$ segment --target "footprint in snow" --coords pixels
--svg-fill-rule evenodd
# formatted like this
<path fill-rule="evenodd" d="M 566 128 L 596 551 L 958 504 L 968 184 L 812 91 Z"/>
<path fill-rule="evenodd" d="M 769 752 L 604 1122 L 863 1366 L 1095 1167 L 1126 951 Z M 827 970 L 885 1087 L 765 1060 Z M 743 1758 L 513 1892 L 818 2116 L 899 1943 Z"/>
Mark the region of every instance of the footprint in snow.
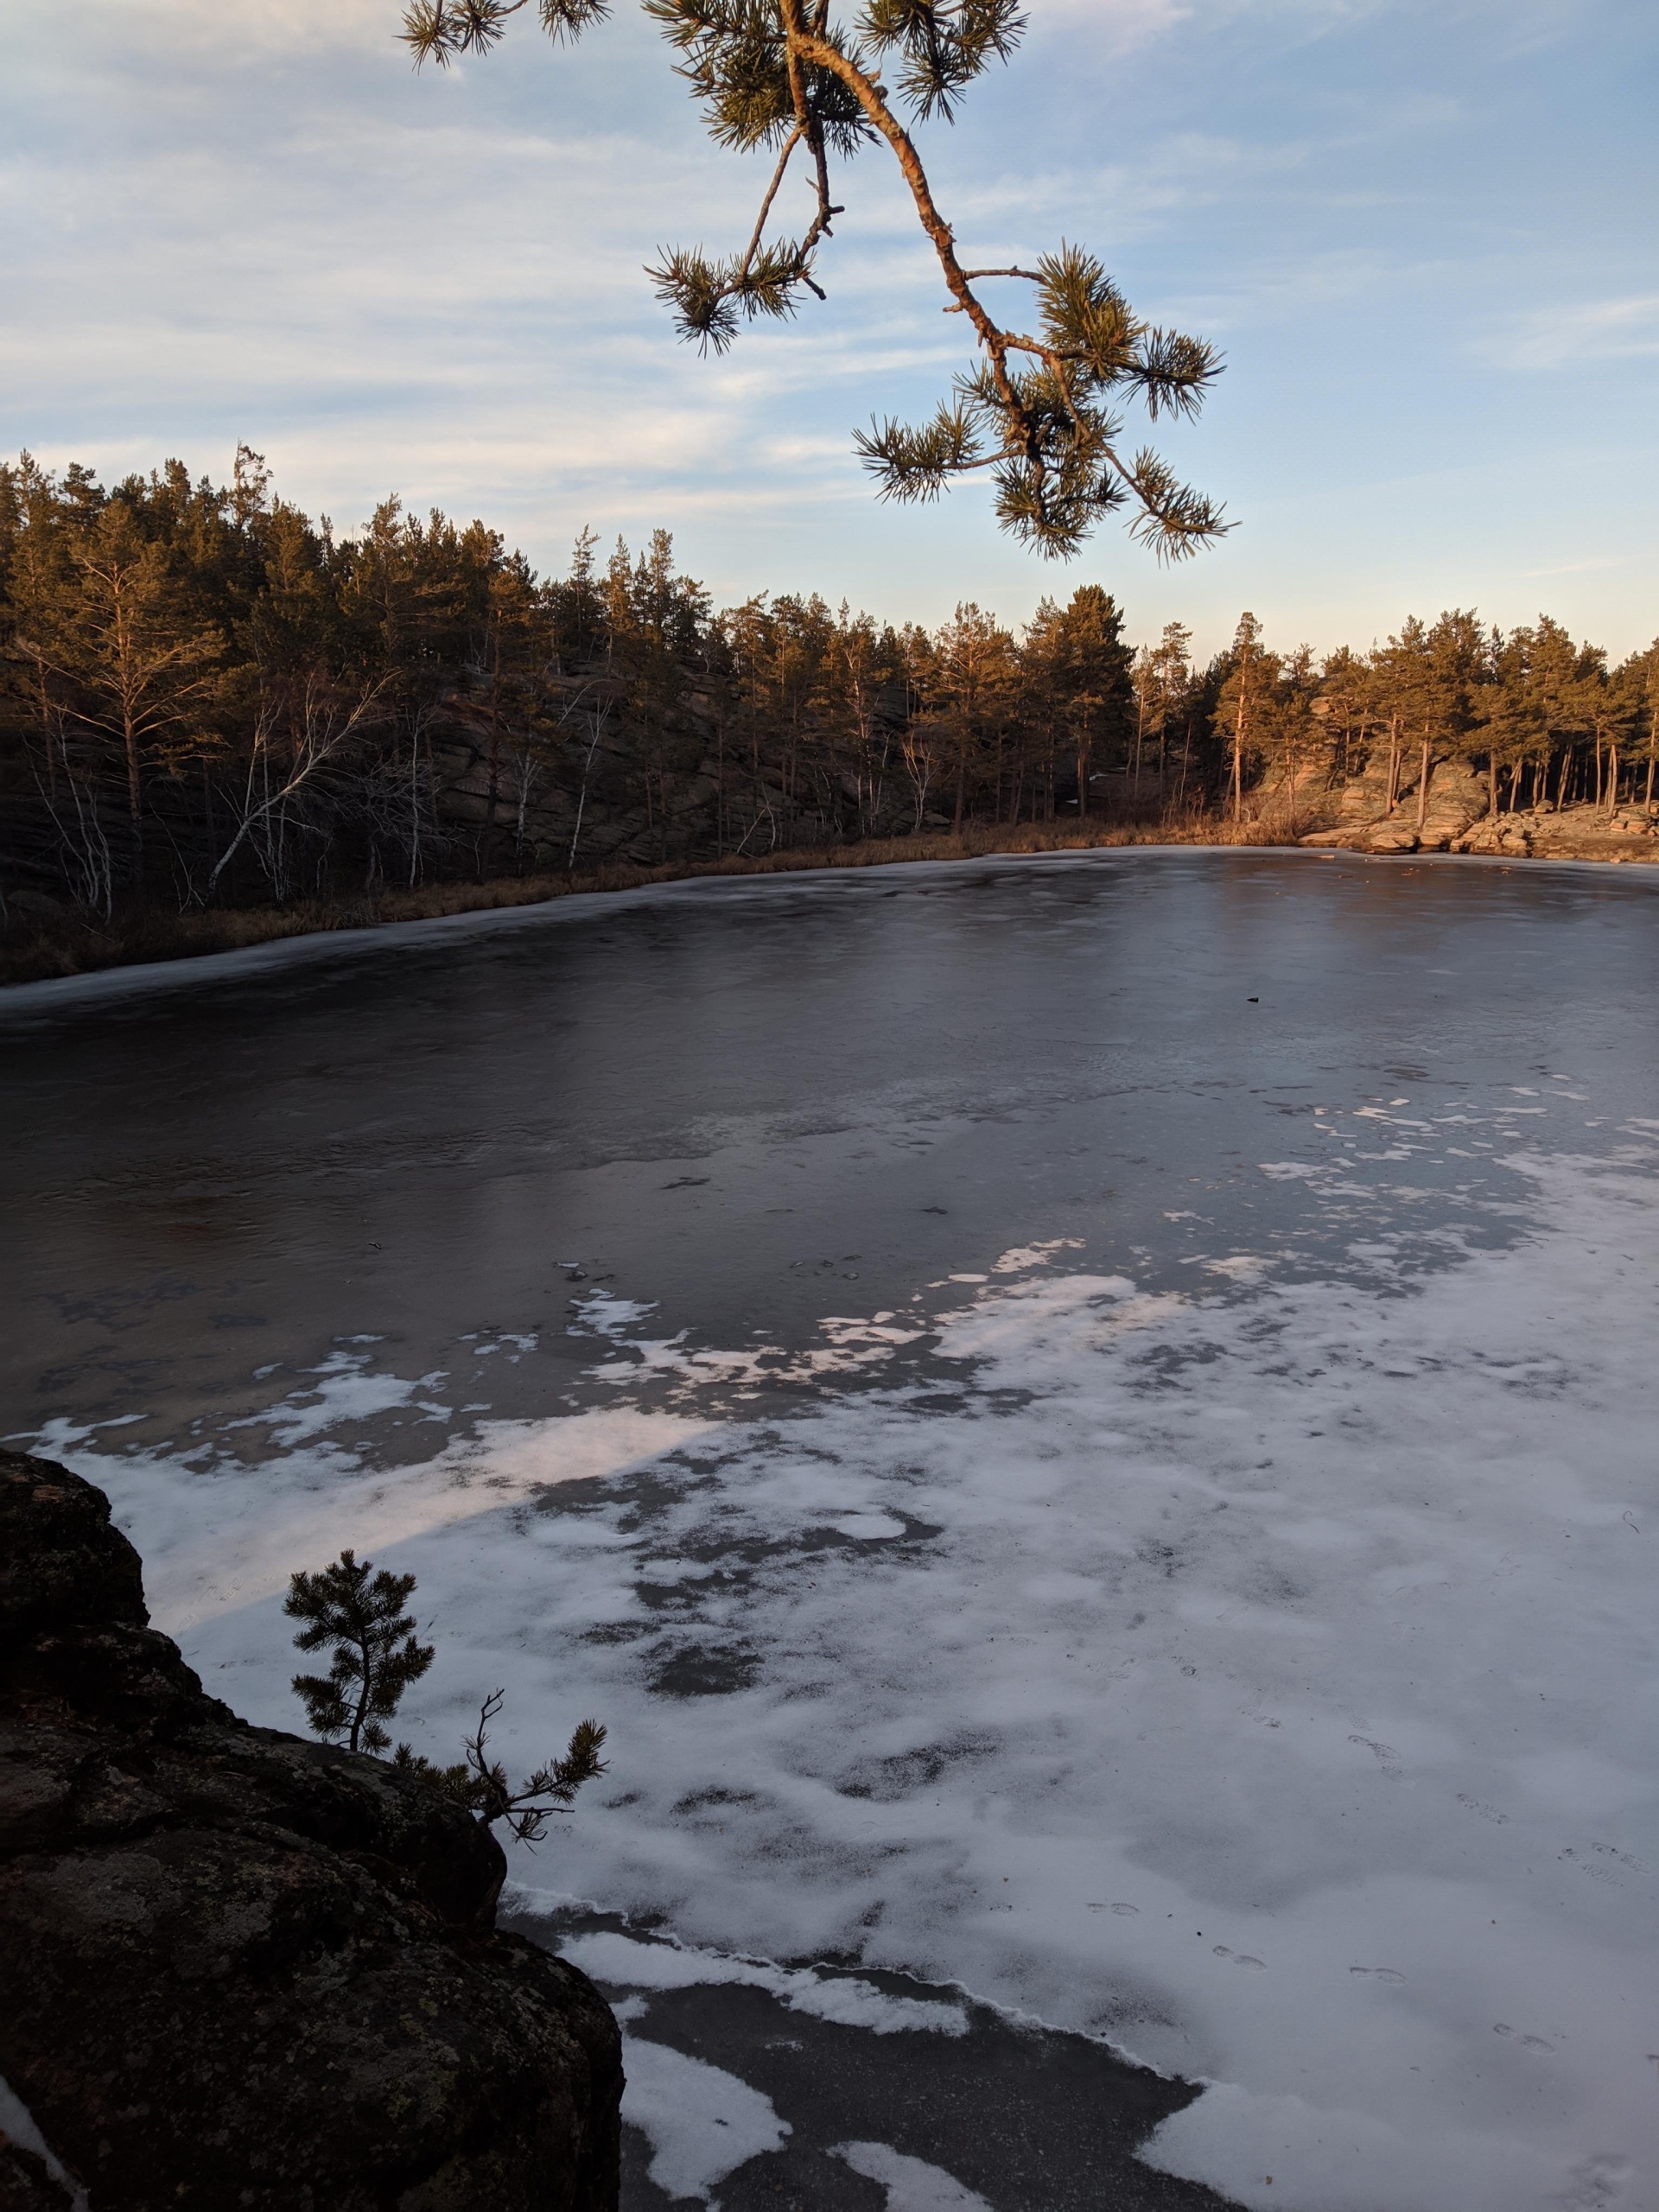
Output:
<path fill-rule="evenodd" d="M 1351 1733 L 1348 1739 L 1351 1743 L 1370 1750 L 1377 1759 L 1382 1771 L 1390 1778 L 1398 1779 L 1398 1754 L 1392 1746 L 1358 1733 Z"/>
<path fill-rule="evenodd" d="M 1218 1945 L 1213 1947 L 1214 1955 L 1227 1958 L 1241 1967 L 1254 1968 L 1264 1968 L 1265 1962 L 1250 1955 L 1234 1954 L 1228 1947 Z"/>
<path fill-rule="evenodd" d="M 1406 1978 L 1402 1974 L 1392 1969 L 1355 1965 L 1349 1968 L 1351 1975 L 1377 1979 L 1389 1985 L 1402 1985 Z"/>
<path fill-rule="evenodd" d="M 1458 1793 L 1457 1802 L 1478 1815 L 1496 1824 L 1506 1824 L 1508 1818 L 1507 1815 L 1466 1793 Z"/>

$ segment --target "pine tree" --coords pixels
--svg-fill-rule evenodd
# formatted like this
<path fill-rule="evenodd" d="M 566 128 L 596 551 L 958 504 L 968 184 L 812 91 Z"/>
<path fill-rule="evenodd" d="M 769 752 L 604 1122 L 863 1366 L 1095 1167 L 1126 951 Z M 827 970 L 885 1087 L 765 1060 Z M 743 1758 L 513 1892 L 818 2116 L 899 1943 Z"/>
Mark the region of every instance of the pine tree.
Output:
<path fill-rule="evenodd" d="M 967 86 L 1016 50 L 1027 25 L 1017 0 L 862 0 L 851 34 L 830 22 L 828 0 L 642 0 L 672 49 L 717 146 L 772 154 L 775 162 L 747 245 L 712 258 L 700 247 L 668 250 L 648 273 L 683 337 L 722 353 L 746 322 L 791 317 L 803 291 L 821 299 L 820 257 L 842 207 L 833 200 L 830 164 L 883 141 L 896 161 L 950 296 L 946 311 L 964 316 L 978 355 L 924 426 L 877 419 L 855 442 L 883 499 L 931 500 L 958 477 L 988 470 L 1001 526 L 1048 556 L 1071 556 L 1107 514 L 1128 509 L 1132 535 L 1167 559 L 1189 556 L 1230 529 L 1215 503 L 1179 481 L 1156 452 L 1124 447 L 1122 402 L 1139 399 L 1150 418 L 1194 416 L 1223 365 L 1211 344 L 1139 318 L 1093 254 L 1065 240 L 1031 267 L 965 268 L 899 106 L 916 123 L 951 122 Z M 410 0 L 402 35 L 419 63 L 488 53 L 530 0 Z M 799 237 L 767 238 L 767 226 L 786 175 L 798 155 L 810 173 L 816 212 Z M 609 14 L 608 0 L 536 0 L 542 25 L 555 42 L 575 38 Z M 1014 326 L 994 316 L 976 287 L 1007 281 L 1032 286 L 1035 314 Z"/>
<path fill-rule="evenodd" d="M 1332 744 L 1332 771 L 1344 776 L 1354 772 L 1363 756 L 1363 748 L 1372 723 L 1375 708 L 1375 691 L 1368 663 L 1344 645 L 1326 657 L 1322 667 L 1320 695 L 1313 710 L 1324 723 Z"/>
<path fill-rule="evenodd" d="M 1049 675 L 1056 690 L 1061 721 L 1069 734 L 1076 772 L 1079 816 L 1087 817 L 1095 764 L 1116 745 L 1126 754 L 1134 719 L 1133 653 L 1122 637 L 1122 613 L 1112 596 L 1097 585 L 1084 585 L 1076 590 L 1068 604 L 1055 613 L 1049 646 Z"/>
<path fill-rule="evenodd" d="M 1260 726 L 1265 720 L 1270 690 L 1278 673 L 1278 661 L 1262 645 L 1262 624 L 1253 613 L 1246 610 L 1238 620 L 1230 654 L 1229 671 L 1211 718 L 1213 729 L 1230 747 L 1230 810 L 1235 824 L 1242 823 L 1244 764 L 1259 751 Z"/>
<path fill-rule="evenodd" d="M 1593 730 L 1589 678 L 1594 667 L 1595 656 L 1575 645 L 1565 626 L 1541 613 L 1536 624 L 1517 631 L 1524 681 L 1533 711 L 1543 731 L 1542 742 L 1516 760 L 1510 796 L 1512 808 L 1523 761 L 1541 768 L 1558 746 L 1561 749 L 1563 778 L 1573 770 L 1580 741 Z M 1598 746 L 1593 797 L 1599 801 L 1601 762 Z"/>
<path fill-rule="evenodd" d="M 292 1575 L 283 1611 L 305 1624 L 293 1638 L 301 1650 L 315 1651 L 332 1643 L 335 1648 L 328 1675 L 296 1675 L 291 1681 L 316 1735 L 354 1751 L 385 1753 L 392 1740 L 383 1723 L 392 1717 L 408 1686 L 428 1672 L 435 1649 L 416 1641 L 414 1618 L 404 1610 L 416 1587 L 416 1577 L 378 1571 L 347 1548 L 327 1569 Z M 400 1743 L 391 1763 L 468 1809 L 486 1827 L 503 1821 L 518 1840 L 533 1844 L 541 1840 L 553 1815 L 569 1808 L 582 1785 L 607 1770 L 600 1756 L 607 1731 L 592 1719 L 578 1722 L 563 1755 L 545 1763 L 514 1789 L 502 1764 L 488 1757 L 488 1727 L 501 1708 L 505 1693 L 497 1689 L 484 1700 L 474 1731 L 463 1740 L 463 1760 L 442 1768 Z"/>
<path fill-rule="evenodd" d="M 359 1562 L 349 1548 L 319 1573 L 294 1573 L 283 1611 L 306 1624 L 294 1637 L 299 1649 L 313 1653 L 331 1643 L 335 1646 L 328 1675 L 296 1675 L 291 1687 L 305 1706 L 313 1731 L 326 1740 L 341 1740 L 350 1751 L 385 1751 L 391 1740 L 383 1723 L 394 1713 L 407 1686 L 424 1675 L 433 1662 L 434 1648 L 416 1640 L 414 1618 L 404 1610 L 416 1586 L 416 1577 L 374 1570 L 371 1561 Z"/>
<path fill-rule="evenodd" d="M 1614 671 L 1609 683 L 1624 719 L 1633 760 L 1639 757 L 1645 767 L 1645 782 L 1642 803 L 1649 814 L 1653 809 L 1656 765 L 1659 765 L 1659 643 L 1658 639 L 1645 651 L 1633 654 Z M 1632 777 L 1632 800 L 1636 796 Z"/>
<path fill-rule="evenodd" d="M 1481 689 L 1478 710 L 1479 734 L 1488 760 L 1488 810 L 1494 818 L 1500 810 L 1502 775 L 1506 769 L 1512 774 L 1511 798 L 1525 763 L 1548 763 L 1552 734 L 1546 707 L 1549 687 L 1539 681 L 1532 663 L 1535 632 L 1522 626 L 1507 635 L 1493 631 L 1488 653 L 1490 679 Z M 1570 760 L 1570 751 L 1563 761 L 1563 779 Z"/>
<path fill-rule="evenodd" d="M 1371 698 L 1390 735 L 1387 804 L 1391 813 L 1407 790 L 1414 790 L 1415 828 L 1421 836 L 1425 825 L 1434 761 L 1459 749 L 1471 724 L 1474 704 L 1473 689 L 1485 662 L 1485 639 L 1473 611 L 1456 609 L 1444 612 L 1432 627 L 1414 616 L 1371 657 Z M 1414 743 L 1418 757 L 1414 780 L 1405 774 L 1408 740 Z"/>
<path fill-rule="evenodd" d="M 1602 650 L 1586 645 L 1580 650 L 1579 689 L 1584 719 L 1592 737 L 1597 761 L 1599 801 L 1605 796 L 1605 811 L 1610 821 L 1618 812 L 1622 758 L 1639 729 L 1640 696 L 1622 670 L 1610 677 Z"/>
<path fill-rule="evenodd" d="M 59 603 L 63 621 L 44 652 L 55 672 L 71 688 L 73 721 L 116 747 L 124 782 L 129 819 L 135 844 L 140 836 L 145 778 L 156 767 L 172 772 L 216 745 L 208 712 L 226 650 L 223 636 L 198 621 L 164 539 L 149 536 L 137 502 L 125 486 L 72 542 L 74 595 Z"/>
<path fill-rule="evenodd" d="M 953 779 L 953 831 L 959 834 L 967 808 L 969 788 L 996 771 L 1011 709 L 1015 668 L 1012 635 L 973 602 L 957 605 L 952 620 L 940 626 L 935 635 L 937 709 L 944 753 Z"/>
<path fill-rule="evenodd" d="M 1272 682 L 1267 686 L 1257 741 L 1282 793 L 1282 820 L 1294 835 L 1300 819 L 1303 781 L 1316 766 L 1325 741 L 1319 721 L 1313 712 L 1317 688 L 1313 649 L 1303 645 L 1287 658 L 1272 657 Z"/>

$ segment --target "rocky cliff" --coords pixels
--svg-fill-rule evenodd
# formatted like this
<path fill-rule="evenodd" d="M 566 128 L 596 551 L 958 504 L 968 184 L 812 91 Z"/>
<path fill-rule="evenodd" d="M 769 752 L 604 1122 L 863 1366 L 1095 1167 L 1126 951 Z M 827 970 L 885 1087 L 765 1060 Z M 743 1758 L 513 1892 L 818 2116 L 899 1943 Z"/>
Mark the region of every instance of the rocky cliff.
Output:
<path fill-rule="evenodd" d="M 248 1725 L 207 1695 L 170 1640 L 149 1628 L 138 1555 L 111 1525 L 104 1493 L 49 1461 L 0 1452 L 0 2071 L 17 2102 L 1 2110 L 0 2208 L 86 2203 L 92 2212 L 606 2212 L 616 2203 L 620 2050 L 614 2019 L 584 1976 L 493 1922 L 505 1864 L 496 1842 L 464 1812 L 382 1763 Z"/>

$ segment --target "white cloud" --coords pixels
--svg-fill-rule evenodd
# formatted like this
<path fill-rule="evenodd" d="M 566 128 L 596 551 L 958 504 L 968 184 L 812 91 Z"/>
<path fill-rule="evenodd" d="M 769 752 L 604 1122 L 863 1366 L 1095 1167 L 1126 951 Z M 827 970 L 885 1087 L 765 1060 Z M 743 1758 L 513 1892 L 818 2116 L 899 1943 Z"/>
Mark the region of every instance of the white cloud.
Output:
<path fill-rule="evenodd" d="M 498 518 L 542 562 L 559 560 L 575 525 L 682 527 L 686 557 L 738 598 L 780 574 L 906 615 L 965 595 L 1018 605 L 1062 580 L 1002 544 L 975 493 L 950 502 L 950 519 L 874 506 L 848 435 L 873 413 L 925 414 L 968 353 L 903 184 L 880 150 L 860 162 L 823 270 L 830 299 L 710 362 L 676 343 L 642 270 L 660 244 L 741 240 L 753 218 L 760 165 L 710 151 L 652 26 L 632 4 L 575 53 L 554 53 L 529 21 L 491 62 L 415 76 L 397 47 L 395 0 L 62 0 L 19 21 L 0 95 L 0 257 L 10 309 L 0 340 L 0 446 L 121 471 L 172 454 L 222 474 L 238 437 L 268 451 L 288 494 L 346 523 L 391 488 Z M 1373 555 L 1333 512 L 1353 471 L 1328 418 L 1367 424 L 1365 453 L 1436 470 L 1446 454 L 1500 481 L 1536 461 L 1536 424 L 1499 427 L 1490 403 L 1491 356 L 1536 371 L 1595 359 L 1632 377 L 1655 349 L 1654 304 L 1631 281 L 1634 219 L 1611 206 L 1590 238 L 1535 186 L 1535 154 L 1491 136 L 1491 54 L 1513 37 L 1615 20 L 1624 0 L 1033 0 L 1029 47 L 971 101 L 960 129 L 925 134 L 941 203 L 976 262 L 1023 261 L 1067 236 L 1095 246 L 1141 311 L 1224 341 L 1230 371 L 1200 427 L 1175 432 L 1179 464 L 1242 513 L 1250 529 L 1179 577 L 1179 607 L 1230 635 L 1238 603 L 1268 605 L 1267 559 L 1314 606 L 1328 600 L 1333 542 L 1356 578 Z M 1586 539 L 1560 470 L 1517 536 L 1486 518 L 1491 564 L 1433 588 L 1495 606 L 1508 579 Z M 1560 163 L 1618 127 L 1601 90 L 1577 137 L 1558 97 L 1568 52 L 1559 41 L 1538 76 Z M 1109 538 L 1090 569 L 1141 608 L 1165 606 L 1166 578 Z M 1417 566 L 1477 541 L 1441 506 Z M 1530 303 L 1560 293 L 1562 274 L 1597 304 L 1539 317 Z M 1619 571 L 1613 629 L 1648 622 Z M 1617 473 L 1621 516 L 1643 499 L 1639 470 Z"/>
<path fill-rule="evenodd" d="M 58 13 L 84 27 L 86 35 L 105 50 L 166 50 L 190 60 L 263 67 L 274 54 L 319 58 L 328 52 L 364 51 L 382 48 L 397 35 L 397 12 L 394 0 L 149 0 L 137 16 L 129 0 L 70 0 Z"/>
<path fill-rule="evenodd" d="M 1520 335 L 1508 356 L 1517 365 L 1545 371 L 1597 360 L 1645 359 L 1659 356 L 1659 293 L 1645 293 L 1552 308 L 1528 317 L 1520 327 Z"/>

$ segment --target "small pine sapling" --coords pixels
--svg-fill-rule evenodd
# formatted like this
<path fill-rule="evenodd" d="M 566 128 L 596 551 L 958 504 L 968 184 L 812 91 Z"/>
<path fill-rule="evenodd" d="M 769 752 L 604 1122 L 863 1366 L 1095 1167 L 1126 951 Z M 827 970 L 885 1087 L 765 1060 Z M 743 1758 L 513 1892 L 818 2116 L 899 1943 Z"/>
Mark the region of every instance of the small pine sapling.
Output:
<path fill-rule="evenodd" d="M 334 1644 L 329 1674 L 295 1675 L 291 1687 L 305 1706 L 313 1731 L 326 1740 L 341 1741 L 353 1751 L 383 1752 L 391 1742 L 384 1722 L 393 1715 L 406 1688 L 428 1671 L 435 1649 L 416 1640 L 414 1618 L 404 1610 L 416 1586 L 416 1577 L 374 1571 L 372 1561 L 359 1562 L 349 1548 L 330 1566 L 315 1574 L 300 1572 L 292 1575 L 284 1613 L 305 1624 L 293 1639 L 301 1650 L 310 1652 Z"/>
<path fill-rule="evenodd" d="M 284 1606 L 286 1614 L 305 1624 L 293 1639 L 300 1649 L 313 1652 L 333 1642 L 334 1655 L 328 1675 L 296 1675 L 291 1681 L 317 1735 L 358 1750 L 383 1753 L 391 1743 L 384 1722 L 393 1715 L 406 1688 L 427 1672 L 435 1654 L 415 1637 L 416 1619 L 404 1610 L 416 1587 L 416 1577 L 378 1571 L 346 1548 L 336 1561 L 317 1573 L 295 1573 Z M 392 1763 L 468 1809 L 486 1827 L 504 1821 L 516 1838 L 531 1845 L 543 1840 L 551 1816 L 569 1808 L 582 1785 L 607 1770 L 600 1753 L 607 1731 L 591 1719 L 578 1723 L 563 1755 L 537 1770 L 515 1790 L 502 1764 L 487 1757 L 488 1727 L 503 1706 L 505 1693 L 498 1688 L 483 1700 L 476 1729 L 464 1739 L 464 1760 L 442 1768 L 400 1743 Z"/>

